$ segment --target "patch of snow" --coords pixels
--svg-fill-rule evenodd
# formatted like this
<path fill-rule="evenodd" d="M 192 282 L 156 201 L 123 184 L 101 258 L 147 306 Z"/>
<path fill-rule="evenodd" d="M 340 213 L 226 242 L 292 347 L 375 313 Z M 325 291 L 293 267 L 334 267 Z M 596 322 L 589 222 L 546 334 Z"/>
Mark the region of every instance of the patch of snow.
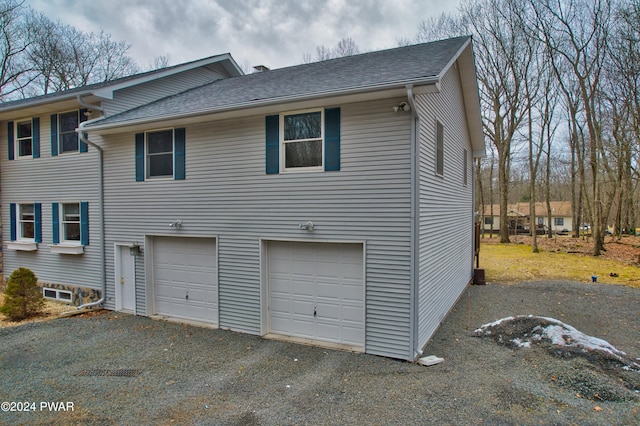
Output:
<path fill-rule="evenodd" d="M 556 348 L 571 348 L 574 352 L 578 351 L 585 354 L 598 352 L 623 364 L 625 370 L 640 372 L 640 364 L 629 358 L 626 353 L 614 347 L 605 340 L 584 334 L 571 326 L 553 318 L 547 317 L 526 316 L 507 317 L 484 325 L 474 331 L 475 336 L 491 336 L 501 343 L 508 341 L 516 347 L 523 348 L 529 348 L 532 344 L 547 340 Z M 531 330 L 522 329 L 524 320 L 532 320 Z M 509 322 L 514 322 L 518 333 L 508 330 Z M 503 326 L 504 328 L 497 328 Z"/>

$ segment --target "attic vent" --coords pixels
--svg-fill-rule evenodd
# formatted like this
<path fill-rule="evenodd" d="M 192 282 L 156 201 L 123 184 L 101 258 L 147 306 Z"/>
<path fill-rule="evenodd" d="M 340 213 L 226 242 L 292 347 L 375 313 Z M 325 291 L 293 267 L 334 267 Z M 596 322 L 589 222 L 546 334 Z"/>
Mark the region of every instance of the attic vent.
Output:
<path fill-rule="evenodd" d="M 86 369 L 82 370 L 75 374 L 75 376 L 104 376 L 127 377 L 136 377 L 143 371 L 139 369 Z"/>
<path fill-rule="evenodd" d="M 256 65 L 258 66 L 254 66 L 255 73 L 256 72 L 264 72 L 269 71 L 271 70 L 267 67 L 263 65 Z"/>

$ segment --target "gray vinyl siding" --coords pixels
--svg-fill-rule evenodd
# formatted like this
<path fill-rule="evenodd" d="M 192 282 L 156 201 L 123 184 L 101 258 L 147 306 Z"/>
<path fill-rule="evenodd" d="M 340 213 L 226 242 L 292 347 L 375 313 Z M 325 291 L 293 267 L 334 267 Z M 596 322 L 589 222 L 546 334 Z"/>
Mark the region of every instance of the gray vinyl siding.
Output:
<path fill-rule="evenodd" d="M 184 91 L 225 77 L 222 73 L 204 67 L 200 67 L 185 72 L 160 79 L 156 79 L 136 86 L 116 91 L 112 100 L 104 100 L 101 105 L 105 110 L 106 115 L 109 116 L 141 106 L 154 101 L 158 99 L 173 95 Z"/>
<path fill-rule="evenodd" d="M 115 307 L 113 244 L 117 242 L 145 242 L 145 235 L 186 235 L 218 238 L 219 327 L 256 334 L 262 334 L 262 303 L 260 241 L 273 239 L 366 242 L 366 349 L 368 353 L 407 359 L 410 352 L 410 115 L 393 113 L 392 107 L 400 98 L 364 103 L 338 105 L 341 109 L 341 171 L 265 175 L 265 115 L 204 123 L 186 128 L 186 179 L 182 181 L 167 179 L 135 181 L 134 160 L 134 134 L 108 135 L 100 143 L 105 147 L 106 229 L 108 289 L 107 308 Z M 136 263 L 138 313 L 146 315 L 144 260 L 145 256 L 137 256 Z M 316 227 L 313 234 L 299 229 L 298 224 L 312 219 Z M 182 228 L 174 231 L 167 226 L 175 219 L 182 219 Z"/>
<path fill-rule="evenodd" d="M 473 227 L 473 180 L 472 153 L 457 68 L 453 66 L 443 79 L 440 93 L 419 95 L 417 101 L 420 117 L 419 159 L 419 232 L 418 283 L 419 287 L 418 330 L 419 347 L 423 346 L 435 331 L 471 279 L 472 273 Z M 444 176 L 436 176 L 435 146 L 436 136 L 436 119 L 444 125 Z M 468 150 L 467 175 L 467 186 L 463 184 L 463 163 L 464 149 Z"/>
<path fill-rule="evenodd" d="M 7 122 L 0 123 L 0 138 L 3 142 L 0 152 L 0 177 L 2 184 L 2 226 L 3 272 L 6 279 L 18 267 L 26 267 L 34 271 L 39 280 L 43 282 L 83 287 L 101 290 L 100 221 L 98 190 L 98 159 L 96 151 L 90 148 L 88 153 L 73 153 L 50 157 L 50 116 L 40 116 L 40 144 L 41 158 L 21 158 L 9 161 L 7 150 Z M 64 255 L 51 252 L 49 247 L 52 243 L 52 203 L 76 202 L 89 201 L 89 230 L 90 242 L 82 255 Z M 10 220 L 9 203 L 35 203 L 42 203 L 42 241 L 35 252 L 28 252 L 9 250 L 6 245 L 10 240 Z"/>

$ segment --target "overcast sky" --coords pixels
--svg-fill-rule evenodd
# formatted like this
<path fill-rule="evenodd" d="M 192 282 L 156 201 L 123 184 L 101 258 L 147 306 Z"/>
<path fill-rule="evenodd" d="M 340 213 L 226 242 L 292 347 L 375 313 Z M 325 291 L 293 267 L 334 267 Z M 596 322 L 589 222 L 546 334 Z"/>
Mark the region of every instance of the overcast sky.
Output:
<path fill-rule="evenodd" d="M 72 25 L 85 32 L 99 32 L 102 28 L 116 40 L 123 40 L 131 45 L 130 54 L 142 69 L 146 69 L 157 56 L 167 56 L 171 65 L 223 53 L 230 53 L 241 67 L 264 65 L 273 69 L 302 63 L 305 52 L 315 57 L 316 46 L 323 44 L 332 49 L 341 38 L 351 37 L 363 51 L 395 47 L 399 38 L 414 38 L 420 21 L 445 12 L 454 12 L 461 0 L 331 0 L 323 1 L 301 0 L 58 0 L 26 0 L 27 4 L 51 18 Z"/>

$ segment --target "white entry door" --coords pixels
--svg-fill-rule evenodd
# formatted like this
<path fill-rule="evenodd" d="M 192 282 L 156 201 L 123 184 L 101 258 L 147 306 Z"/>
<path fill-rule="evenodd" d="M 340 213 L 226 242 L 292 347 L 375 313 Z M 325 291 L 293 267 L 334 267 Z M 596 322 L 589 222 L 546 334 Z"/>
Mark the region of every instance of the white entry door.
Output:
<path fill-rule="evenodd" d="M 364 350 L 365 337 L 363 244 L 287 242 L 269 242 L 267 246 L 267 263 L 269 306 L 269 331 L 276 334 L 316 341 L 348 346 L 355 350 Z"/>
<path fill-rule="evenodd" d="M 153 237 L 154 313 L 172 318 L 189 320 L 217 325 L 218 319 L 218 298 L 216 240 L 207 238 L 171 237 Z"/>
<path fill-rule="evenodd" d="M 131 255 L 129 246 L 118 245 L 116 248 L 116 289 L 115 293 L 116 297 L 116 311 L 122 310 L 135 312 L 135 257 Z"/>

